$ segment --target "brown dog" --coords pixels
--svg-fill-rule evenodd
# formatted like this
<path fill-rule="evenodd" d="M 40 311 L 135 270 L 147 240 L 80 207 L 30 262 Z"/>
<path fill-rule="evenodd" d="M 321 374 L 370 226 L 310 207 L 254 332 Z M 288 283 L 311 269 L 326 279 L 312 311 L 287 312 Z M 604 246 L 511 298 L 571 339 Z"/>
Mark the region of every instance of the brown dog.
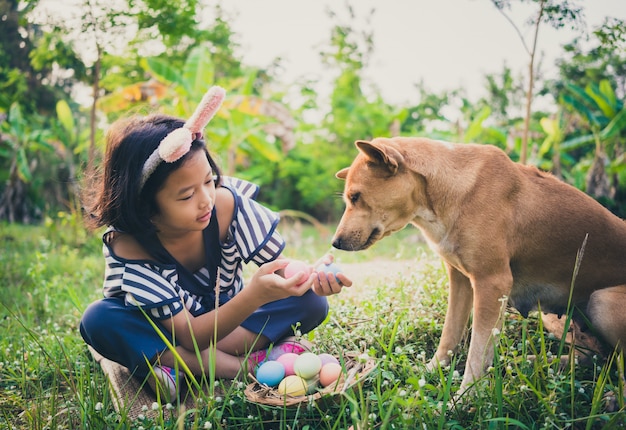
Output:
<path fill-rule="evenodd" d="M 339 171 L 336 176 L 346 180 L 344 194 L 346 208 L 333 239 L 333 247 L 354 252 L 367 248 L 380 239 L 403 228 L 410 223 L 420 228 L 430 247 L 442 257 L 446 267 L 450 285 L 447 313 L 439 345 L 428 367 L 449 363 L 449 351 L 454 351 L 460 341 L 473 309 L 472 332 L 461 392 L 467 389 L 493 361 L 493 330 L 501 329 L 506 301 L 525 316 L 539 304 L 544 312 L 566 313 L 577 257 L 586 240 L 572 294 L 572 301 L 608 343 L 614 345 L 626 345 L 626 224 L 584 193 L 535 168 L 514 163 L 503 151 L 491 145 L 455 144 L 420 138 L 377 138 L 370 142 L 357 141 L 358 154 L 350 167 Z"/>

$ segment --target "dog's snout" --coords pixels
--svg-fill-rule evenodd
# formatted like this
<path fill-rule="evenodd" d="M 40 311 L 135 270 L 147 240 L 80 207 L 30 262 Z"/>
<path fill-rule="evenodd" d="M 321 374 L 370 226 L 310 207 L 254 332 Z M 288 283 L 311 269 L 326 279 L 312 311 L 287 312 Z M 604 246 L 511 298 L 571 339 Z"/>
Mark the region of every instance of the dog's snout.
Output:
<path fill-rule="evenodd" d="M 332 243 L 332 246 L 337 249 L 341 249 L 342 243 L 341 238 L 337 237 L 339 238 L 334 239 Z"/>

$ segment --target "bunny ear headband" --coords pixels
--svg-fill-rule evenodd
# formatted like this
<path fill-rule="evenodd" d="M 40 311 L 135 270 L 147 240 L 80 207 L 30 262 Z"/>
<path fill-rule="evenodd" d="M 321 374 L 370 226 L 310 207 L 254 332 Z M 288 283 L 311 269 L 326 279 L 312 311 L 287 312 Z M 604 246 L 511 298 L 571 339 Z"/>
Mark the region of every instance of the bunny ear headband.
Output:
<path fill-rule="evenodd" d="M 162 161 L 169 163 L 175 162 L 187 153 L 191 147 L 192 141 L 202 138 L 202 134 L 203 130 L 219 109 L 225 97 L 225 90 L 218 86 L 213 86 L 206 92 L 201 101 L 192 115 L 181 128 L 174 129 L 161 141 L 159 145 L 146 161 L 143 166 L 141 180 L 139 189 L 141 190 L 151 175 Z"/>

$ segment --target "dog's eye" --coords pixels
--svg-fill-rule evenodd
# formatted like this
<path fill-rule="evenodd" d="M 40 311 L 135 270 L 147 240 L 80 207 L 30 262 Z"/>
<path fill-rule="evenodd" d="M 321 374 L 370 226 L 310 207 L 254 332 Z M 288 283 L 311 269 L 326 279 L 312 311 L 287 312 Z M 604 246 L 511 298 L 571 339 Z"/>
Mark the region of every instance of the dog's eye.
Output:
<path fill-rule="evenodd" d="M 354 193 L 349 196 L 349 200 L 353 205 L 357 203 L 360 197 L 360 193 L 356 192 L 358 193 Z"/>

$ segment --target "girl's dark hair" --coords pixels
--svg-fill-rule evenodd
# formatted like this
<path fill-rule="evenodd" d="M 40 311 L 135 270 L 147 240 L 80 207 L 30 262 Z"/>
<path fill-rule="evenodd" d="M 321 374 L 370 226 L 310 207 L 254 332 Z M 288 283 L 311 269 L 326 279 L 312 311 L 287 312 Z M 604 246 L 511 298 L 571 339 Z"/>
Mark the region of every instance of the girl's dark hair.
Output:
<path fill-rule="evenodd" d="M 104 226 L 111 226 L 118 230 L 138 236 L 148 236 L 156 231 L 149 219 L 158 212 L 155 196 L 171 173 L 179 168 L 196 151 L 204 151 L 216 177 L 216 186 L 220 183 L 221 174 L 217 165 L 208 151 L 203 139 L 194 140 L 188 153 L 173 163 L 161 162 L 146 182 L 143 188 L 139 189 L 143 166 L 148 157 L 153 153 L 165 136 L 173 130 L 183 126 L 184 122 L 177 118 L 158 114 L 140 118 L 132 118 L 118 121 L 111 126 L 106 138 L 106 149 L 101 170 L 93 173 L 91 184 L 83 193 L 83 202 L 87 213 L 85 219 L 88 227 L 94 229 Z"/>

